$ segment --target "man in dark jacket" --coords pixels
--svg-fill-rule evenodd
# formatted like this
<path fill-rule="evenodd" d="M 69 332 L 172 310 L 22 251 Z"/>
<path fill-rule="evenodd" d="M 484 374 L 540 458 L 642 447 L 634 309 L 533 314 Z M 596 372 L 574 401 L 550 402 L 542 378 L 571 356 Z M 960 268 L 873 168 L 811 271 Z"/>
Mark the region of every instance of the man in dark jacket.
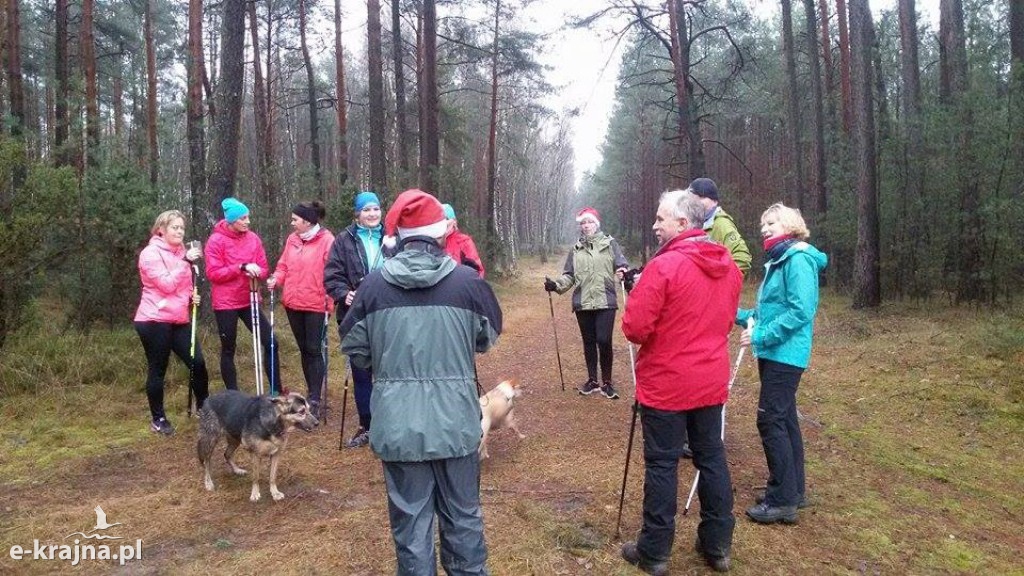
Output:
<path fill-rule="evenodd" d="M 677 190 L 663 193 L 653 228 L 661 246 L 632 291 L 623 316 L 622 329 L 628 340 L 641 346 L 636 361 L 636 398 L 641 411 L 645 467 L 643 522 L 638 541 L 623 544 L 621 556 L 629 562 L 652 574 L 665 574 L 674 539 L 678 478 L 678 460 L 682 456 L 684 431 L 688 432 L 694 465 L 701 473 L 698 485 L 701 521 L 698 526 L 697 549 L 712 568 L 720 572 L 729 570 L 732 535 L 735 524 L 730 476 L 721 435 L 723 406 L 727 399 L 729 374 L 728 337 L 739 302 L 742 277 L 728 250 L 708 237 L 702 229 L 705 211 L 698 197 L 688 191 Z"/>
<path fill-rule="evenodd" d="M 389 515 L 400 575 L 435 574 L 434 514 L 440 522 L 441 562 L 448 574 L 469 575 L 486 574 L 486 549 L 479 492 L 480 467 L 477 452 L 481 436 L 481 410 L 476 391 L 474 353 L 487 351 L 496 341 L 501 330 L 502 312 L 490 287 L 472 268 L 460 265 L 445 254 L 443 246 L 447 224 L 440 201 L 421 190 L 409 190 L 398 196 L 385 221 L 385 232 L 391 236 L 397 228 L 399 253 L 365 278 L 341 327 L 343 352 L 358 366 L 373 369 L 375 380 L 371 401 L 374 415 L 369 446 L 382 461 L 389 502 Z"/>

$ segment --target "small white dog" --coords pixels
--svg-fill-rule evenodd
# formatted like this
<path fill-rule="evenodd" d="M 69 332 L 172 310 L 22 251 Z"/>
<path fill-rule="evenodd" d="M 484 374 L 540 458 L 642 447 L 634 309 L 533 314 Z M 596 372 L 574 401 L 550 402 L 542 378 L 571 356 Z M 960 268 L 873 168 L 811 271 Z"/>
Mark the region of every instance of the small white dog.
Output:
<path fill-rule="evenodd" d="M 493 389 L 479 399 L 482 411 L 481 425 L 482 429 L 482 437 L 478 452 L 481 460 L 488 457 L 487 444 L 489 432 L 504 427 L 511 428 L 522 439 L 526 437 L 517 427 L 514 415 L 514 401 L 522 394 L 520 388 L 514 380 L 508 380 L 500 383 Z"/>

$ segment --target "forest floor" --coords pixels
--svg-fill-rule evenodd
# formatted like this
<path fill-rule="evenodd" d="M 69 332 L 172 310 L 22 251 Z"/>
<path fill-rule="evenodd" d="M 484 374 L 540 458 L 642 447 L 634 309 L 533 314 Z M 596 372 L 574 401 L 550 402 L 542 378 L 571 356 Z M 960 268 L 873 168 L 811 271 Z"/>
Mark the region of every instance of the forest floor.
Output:
<path fill-rule="evenodd" d="M 794 526 L 759 526 L 742 516 L 765 479 L 766 466 L 755 423 L 758 386 L 754 361 L 747 355 L 728 404 L 727 450 L 736 498 L 733 574 L 1024 574 L 1024 341 L 1021 310 L 991 311 L 935 305 L 887 304 L 877 311 L 852 311 L 848 299 L 825 292 L 818 318 L 812 367 L 803 376 L 798 397 L 806 446 L 809 506 Z M 343 364 L 336 349 L 331 355 L 331 417 L 314 433 L 293 432 L 277 479 L 285 500 L 249 502 L 249 479 L 232 477 L 218 457 L 215 469 L 216 492 L 205 492 L 195 453 L 197 419 L 185 416 L 187 373 L 176 360 L 169 374 L 167 403 L 177 434 L 163 438 L 149 433 L 141 349 L 133 332 L 116 335 L 71 336 L 56 334 L 40 343 L 10 342 L 0 365 L 0 376 L 32 381 L 27 392 L 0 386 L 0 543 L 0 573 L 247 574 L 394 574 L 395 566 L 381 466 L 367 448 L 338 450 Z M 633 398 L 628 346 L 617 329 L 615 375 L 623 399 L 579 396 L 573 388 L 585 379 L 579 334 L 567 297 L 555 297 L 555 315 L 566 388 L 561 391 L 549 304 L 540 284 L 560 265 L 529 260 L 521 277 L 495 284 L 505 315 L 505 331 L 495 349 L 479 358 L 480 381 L 486 390 L 505 378 L 517 378 L 525 390 L 516 408 L 526 440 L 505 429 L 495 434 L 480 478 L 490 567 L 494 575 L 638 575 L 619 557 L 620 542 L 634 538 L 641 521 L 643 461 L 639 440 L 632 451 L 620 537 L 616 538 L 616 520 Z M 32 559 L 34 540 L 43 545 L 72 544 L 66 535 L 91 529 L 98 504 L 124 543 L 141 540 L 142 559 L 127 562 L 84 560 L 74 569 L 69 560 Z M 691 548 L 700 509 L 696 500 L 689 514 L 678 516 L 676 545 L 669 565 L 674 575 L 708 572 Z M 295 390 L 301 380 L 297 351 L 279 313 L 284 382 Z M 202 334 L 214 391 L 221 388 L 213 330 Z M 237 363 L 244 382 L 252 373 L 246 331 L 241 331 Z M 694 475 L 686 459 L 680 466 L 680 512 Z M 351 398 L 345 433 L 346 440 L 357 425 Z M 29 550 L 19 561 L 7 552 L 16 545 Z M 755 287 L 746 287 L 743 302 L 750 305 Z"/>

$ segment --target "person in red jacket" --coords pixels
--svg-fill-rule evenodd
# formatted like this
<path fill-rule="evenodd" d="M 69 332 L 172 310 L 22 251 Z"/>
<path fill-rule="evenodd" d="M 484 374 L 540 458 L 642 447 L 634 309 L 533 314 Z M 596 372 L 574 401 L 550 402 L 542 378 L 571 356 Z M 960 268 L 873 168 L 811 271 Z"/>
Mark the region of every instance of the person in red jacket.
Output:
<path fill-rule="evenodd" d="M 192 363 L 190 319 L 189 309 L 193 301 L 198 304 L 199 297 L 193 294 L 193 281 L 189 266 L 202 256 L 199 248 L 186 249 L 183 243 L 185 232 L 185 217 L 180 211 L 170 210 L 162 213 L 155 220 L 148 245 L 140 252 L 138 264 L 142 289 L 140 302 L 134 320 L 134 326 L 143 345 L 148 365 L 146 389 L 152 419 L 151 431 L 166 435 L 173 435 L 174 429 L 166 417 L 164 409 L 164 380 L 171 350 L 188 366 Z M 208 374 L 199 343 L 195 342 L 194 377 L 192 384 L 198 408 L 202 407 L 208 393 Z"/>
<path fill-rule="evenodd" d="M 642 528 L 637 541 L 623 544 L 622 558 L 652 574 L 665 574 L 674 539 L 678 480 L 678 461 L 683 451 L 683 430 L 687 431 L 694 465 L 701 473 L 698 488 L 701 521 L 698 526 L 697 549 L 714 570 L 728 571 L 734 522 L 731 481 L 721 438 L 723 406 L 727 399 L 729 375 L 728 336 L 738 308 L 742 276 L 726 248 L 712 241 L 702 229 L 706 210 L 698 197 L 687 191 L 677 190 L 663 193 L 653 228 L 661 247 L 644 270 L 628 300 L 621 324 L 626 338 L 640 347 L 636 362 L 636 400 L 640 410 L 644 443 L 645 474 Z"/>
<path fill-rule="evenodd" d="M 237 334 L 237 322 L 240 318 L 247 329 L 253 331 L 250 309 L 250 279 L 261 281 L 267 278 L 269 267 L 262 242 L 258 235 L 250 231 L 249 208 L 236 199 L 230 197 L 221 201 L 225 218 L 217 223 L 205 247 L 206 274 L 211 286 L 211 297 L 221 343 L 220 368 L 223 381 L 228 389 L 238 389 L 236 368 L 234 362 Z M 275 375 L 277 381 L 270 381 L 270 391 L 272 395 L 281 390 L 279 365 L 276 341 L 271 347 L 271 332 L 269 324 L 261 310 L 258 315 L 262 345 L 265 357 L 271 360 L 263 364 L 269 380 L 271 374 Z"/>
<path fill-rule="evenodd" d="M 485 269 L 473 240 L 470 236 L 459 229 L 456 214 L 453 207 L 449 204 L 442 204 L 444 214 L 448 221 L 448 235 L 446 239 L 445 250 L 457 263 L 466 265 L 476 270 L 480 278 L 485 278 Z"/>
<path fill-rule="evenodd" d="M 267 288 L 272 291 L 279 286 L 283 287 L 282 303 L 285 309 L 291 329 L 300 351 L 303 373 L 307 386 L 309 403 L 315 416 L 320 417 L 321 387 L 323 382 L 325 366 L 321 347 L 326 336 L 326 322 L 334 303 L 327 297 L 324 285 L 324 269 L 334 238 L 333 234 L 319 224 L 326 214 L 324 205 L 318 201 L 298 203 L 293 209 L 291 215 L 291 225 L 294 231 L 287 238 L 275 271 L 267 280 Z"/>

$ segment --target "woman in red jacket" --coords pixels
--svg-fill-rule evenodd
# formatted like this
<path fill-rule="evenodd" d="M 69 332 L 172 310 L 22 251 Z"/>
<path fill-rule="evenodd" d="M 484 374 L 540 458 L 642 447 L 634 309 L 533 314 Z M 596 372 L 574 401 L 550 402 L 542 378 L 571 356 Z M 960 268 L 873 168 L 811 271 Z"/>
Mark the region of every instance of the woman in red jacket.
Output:
<path fill-rule="evenodd" d="M 298 203 L 293 209 L 291 215 L 291 225 L 294 231 L 287 238 L 275 271 L 267 280 L 267 287 L 272 291 L 279 286 L 283 287 L 282 301 L 294 336 L 301 354 L 303 372 L 307 385 L 309 402 L 315 415 L 319 417 L 320 396 L 325 367 L 322 352 L 322 338 L 326 338 L 326 322 L 333 305 L 324 288 L 324 269 L 334 238 L 333 234 L 318 223 L 326 214 L 324 205 L 318 201 Z"/>
<path fill-rule="evenodd" d="M 252 323 L 250 305 L 250 279 L 262 280 L 267 277 L 269 267 L 261 239 L 250 229 L 249 209 L 240 201 L 229 197 L 221 202 L 225 218 L 216 224 L 205 248 L 206 274 L 211 286 L 212 303 L 217 323 L 221 346 L 220 365 L 222 378 L 227 389 L 237 389 L 237 374 L 234 363 L 238 318 L 252 332 Z M 262 312 L 258 312 L 258 319 L 264 355 L 272 360 L 263 364 L 268 376 L 275 374 L 277 381 L 270 381 L 270 393 L 274 394 L 280 391 L 280 374 L 276 342 L 271 346 L 270 326 Z"/>
<path fill-rule="evenodd" d="M 201 256 L 200 248 L 186 249 L 183 243 L 185 231 L 185 219 L 183 214 L 175 209 L 161 213 L 155 220 L 148 245 L 140 252 L 138 264 L 142 288 L 141 299 L 133 322 L 144 348 L 148 365 L 146 389 L 152 419 L 151 430 L 166 435 L 173 435 L 174 429 L 164 413 L 164 380 L 171 350 L 188 366 L 192 363 L 189 307 L 193 300 L 198 304 L 198 295 L 193 296 L 193 281 L 189 266 Z M 199 409 L 208 395 L 208 373 L 198 342 L 196 342 L 192 384 Z"/>

